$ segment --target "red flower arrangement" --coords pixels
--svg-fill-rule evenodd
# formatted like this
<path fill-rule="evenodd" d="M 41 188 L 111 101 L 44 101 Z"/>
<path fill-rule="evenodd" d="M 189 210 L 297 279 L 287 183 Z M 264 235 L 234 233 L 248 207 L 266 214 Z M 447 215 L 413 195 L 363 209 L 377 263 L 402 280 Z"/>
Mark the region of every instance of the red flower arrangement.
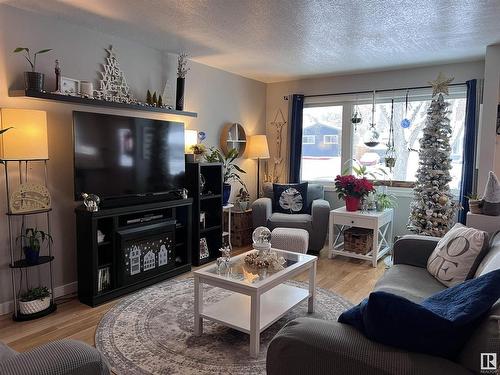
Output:
<path fill-rule="evenodd" d="M 375 190 L 373 184 L 365 178 L 357 178 L 352 175 L 344 175 L 342 176 L 338 175 L 335 179 L 335 186 L 339 199 L 345 199 L 346 196 L 361 198 L 367 195 L 371 192 Z"/>

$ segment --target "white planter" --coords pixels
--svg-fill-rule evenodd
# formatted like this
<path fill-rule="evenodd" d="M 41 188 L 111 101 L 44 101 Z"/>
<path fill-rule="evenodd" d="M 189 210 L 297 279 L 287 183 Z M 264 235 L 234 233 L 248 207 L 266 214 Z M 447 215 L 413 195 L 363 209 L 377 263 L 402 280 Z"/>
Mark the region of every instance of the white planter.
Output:
<path fill-rule="evenodd" d="M 33 301 L 23 302 L 24 301 L 19 301 L 19 312 L 24 315 L 33 314 L 41 311 L 46 309 L 50 306 L 51 298 L 50 296 L 42 299 L 38 299 Z"/>

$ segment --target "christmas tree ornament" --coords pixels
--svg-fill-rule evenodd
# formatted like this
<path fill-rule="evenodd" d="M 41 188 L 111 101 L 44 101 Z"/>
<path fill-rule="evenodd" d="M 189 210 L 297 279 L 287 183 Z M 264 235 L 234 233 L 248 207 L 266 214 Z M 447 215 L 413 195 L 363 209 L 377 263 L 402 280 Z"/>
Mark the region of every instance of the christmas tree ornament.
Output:
<path fill-rule="evenodd" d="M 403 120 L 401 122 L 401 127 L 407 129 L 405 128 L 409 128 L 411 124 L 411 122 L 408 118 L 408 111 L 409 95 L 409 91 L 408 89 L 406 93 L 405 106 L 405 116 Z"/>
<path fill-rule="evenodd" d="M 392 97 L 391 104 L 391 112 L 389 132 L 389 139 L 387 145 L 387 150 L 385 156 L 385 165 L 390 171 L 392 174 L 392 170 L 395 166 L 396 162 L 396 153 L 394 139 L 394 100 Z"/>
<path fill-rule="evenodd" d="M 354 128 L 354 132 L 358 131 L 357 130 L 357 126 L 362 120 L 361 113 L 359 112 L 358 101 L 358 97 L 356 94 L 356 103 L 353 108 L 353 113 L 351 118 L 351 122 Z"/>
<path fill-rule="evenodd" d="M 436 80 L 432 81 L 433 89 L 433 98 L 427 112 L 427 118 L 420 141 L 419 164 L 414 192 L 414 199 L 410 206 L 411 210 L 407 229 L 419 234 L 441 237 L 450 229 L 459 206 L 453 199 L 449 184 L 452 179 L 450 174 L 451 166 L 451 152 L 450 141 L 452 130 L 448 116 L 449 112 L 448 108 L 449 104 L 444 99 L 443 94 L 448 92 L 447 84 L 453 79 L 445 78 L 441 73 Z M 432 219 L 422 224 L 419 216 L 422 212 Z"/>
<path fill-rule="evenodd" d="M 364 143 L 366 146 L 371 148 L 376 146 L 381 142 L 379 141 L 380 135 L 376 130 L 375 115 L 375 100 L 376 92 L 374 89 L 373 93 L 372 102 L 372 117 L 369 130 L 367 132 L 364 137 Z"/>
<path fill-rule="evenodd" d="M 100 89 L 96 93 L 97 98 L 102 100 L 132 104 L 136 102 L 132 97 L 124 73 L 121 69 L 116 55 L 111 45 L 109 49 L 105 49 L 109 56 L 106 58 L 106 62 L 103 66 L 103 72 L 99 72 L 103 78 L 100 81 Z"/>

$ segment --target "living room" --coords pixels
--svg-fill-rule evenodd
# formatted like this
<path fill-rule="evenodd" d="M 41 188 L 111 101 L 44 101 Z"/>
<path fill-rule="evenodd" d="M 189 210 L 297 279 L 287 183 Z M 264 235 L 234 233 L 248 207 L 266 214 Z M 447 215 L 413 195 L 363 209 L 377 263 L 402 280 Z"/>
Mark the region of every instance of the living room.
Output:
<path fill-rule="evenodd" d="M 496 2 L 439 4 L 417 1 L 402 5 L 384 1 L 355 2 L 243 1 L 175 2 L 18 0 L 0 3 L 0 93 L 2 182 L 0 189 L 3 211 L 0 234 L 0 373 L 121 374 L 190 374 L 497 373 L 500 359 L 499 295 L 500 241 L 494 234 L 500 227 L 500 152 L 496 152 L 500 123 L 500 6 Z"/>

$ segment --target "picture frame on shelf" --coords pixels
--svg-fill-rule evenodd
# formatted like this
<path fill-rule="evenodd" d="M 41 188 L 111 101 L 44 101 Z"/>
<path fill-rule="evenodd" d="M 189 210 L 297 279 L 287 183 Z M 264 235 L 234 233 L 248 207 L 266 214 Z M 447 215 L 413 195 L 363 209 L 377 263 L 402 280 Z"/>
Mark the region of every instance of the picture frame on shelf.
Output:
<path fill-rule="evenodd" d="M 200 260 L 203 259 L 209 258 L 209 251 L 207 241 L 204 237 L 200 239 Z"/>
<path fill-rule="evenodd" d="M 62 76 L 61 79 L 61 94 L 66 95 L 75 96 L 79 96 L 80 90 L 80 84 L 81 84 L 79 80 L 66 77 Z"/>

